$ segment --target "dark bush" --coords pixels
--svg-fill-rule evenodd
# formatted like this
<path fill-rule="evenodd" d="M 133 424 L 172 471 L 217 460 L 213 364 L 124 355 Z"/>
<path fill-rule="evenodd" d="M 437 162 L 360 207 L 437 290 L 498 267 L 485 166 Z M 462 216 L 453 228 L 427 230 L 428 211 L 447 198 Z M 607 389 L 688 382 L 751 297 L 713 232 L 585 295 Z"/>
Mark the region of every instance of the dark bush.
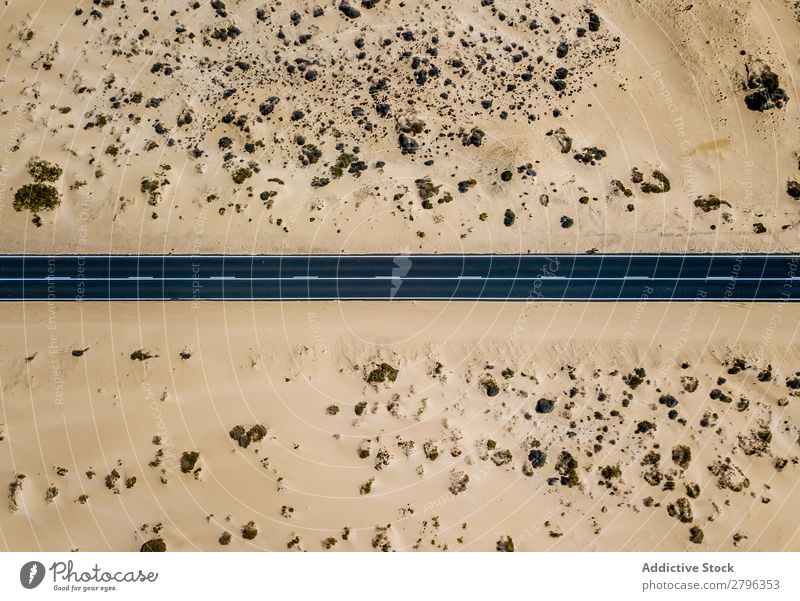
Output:
<path fill-rule="evenodd" d="M 242 527 L 241 533 L 243 538 L 247 540 L 252 540 L 256 538 L 258 534 L 257 528 L 254 522 L 250 521 Z"/>
<path fill-rule="evenodd" d="M 398 369 L 386 363 L 383 363 L 368 373 L 366 381 L 371 384 L 382 383 L 386 381 L 395 382 L 399 373 Z"/>
<path fill-rule="evenodd" d="M 16 211 L 28 210 L 34 212 L 52 210 L 58 207 L 61 201 L 60 194 L 56 188 L 52 185 L 37 182 L 24 185 L 15 192 L 13 206 Z"/>
<path fill-rule="evenodd" d="M 31 177 L 37 182 L 54 182 L 60 178 L 63 172 L 62 168 L 57 165 L 41 159 L 31 159 L 28 164 L 28 171 Z"/>
<path fill-rule="evenodd" d="M 140 549 L 140 552 L 166 552 L 166 544 L 162 538 L 157 538 L 148 541 L 143 544 Z"/>
<path fill-rule="evenodd" d="M 199 453 L 194 451 L 190 452 L 183 452 L 180 461 L 180 465 L 182 473 L 191 473 L 194 469 L 197 462 L 199 458 Z"/>

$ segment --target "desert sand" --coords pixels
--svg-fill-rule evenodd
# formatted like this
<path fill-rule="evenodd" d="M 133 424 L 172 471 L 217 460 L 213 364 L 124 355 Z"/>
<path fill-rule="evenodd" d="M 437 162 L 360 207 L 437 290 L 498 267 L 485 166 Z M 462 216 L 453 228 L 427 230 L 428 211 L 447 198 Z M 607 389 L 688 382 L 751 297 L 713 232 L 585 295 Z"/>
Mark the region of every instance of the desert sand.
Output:
<path fill-rule="evenodd" d="M 798 464 L 800 436 L 798 327 L 800 308 L 793 304 L 647 303 L 598 304 L 389 303 L 9 304 L 0 305 L 0 474 L 5 492 L 0 514 L 0 547 L 15 550 L 137 550 L 149 540 L 162 541 L 169 550 L 607 550 L 800 550 Z"/>
<path fill-rule="evenodd" d="M 800 184 L 800 10 L 794 0 L 614 0 L 549 2 L 349 0 L 271 2 L 236 0 L 5 0 L 0 8 L 0 253 L 436 253 L 798 251 Z M 800 550 L 798 470 L 800 363 L 797 305 L 716 303 L 533 304 L 388 303 L 70 304 L 0 304 L 0 549 L 11 550 L 460 550 Z"/>
<path fill-rule="evenodd" d="M 800 12 L 793 1 L 569 0 L 557 3 L 316 0 L 312 2 L 211 1 L 189 2 L 7 0 L 0 9 L 5 35 L 0 57 L 0 124 L 3 173 L 0 202 L 0 250 L 7 252 L 379 252 L 403 249 L 407 252 L 763 251 L 798 250 L 798 164 Z M 11 209 L 13 195 L 29 181 L 25 166 L 32 157 L 47 159 L 65 170 L 57 182 L 61 206 L 35 214 Z"/>

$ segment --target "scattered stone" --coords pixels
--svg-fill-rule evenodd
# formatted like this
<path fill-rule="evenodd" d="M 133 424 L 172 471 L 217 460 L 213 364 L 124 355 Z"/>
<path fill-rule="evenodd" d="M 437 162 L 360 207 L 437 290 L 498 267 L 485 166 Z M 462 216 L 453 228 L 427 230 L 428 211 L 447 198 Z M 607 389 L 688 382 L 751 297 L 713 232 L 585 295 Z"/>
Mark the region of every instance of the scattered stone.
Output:
<path fill-rule="evenodd" d="M 536 413 L 544 414 L 551 413 L 554 409 L 555 405 L 555 401 L 550 399 L 544 398 L 540 398 L 537 402 L 535 408 Z"/>

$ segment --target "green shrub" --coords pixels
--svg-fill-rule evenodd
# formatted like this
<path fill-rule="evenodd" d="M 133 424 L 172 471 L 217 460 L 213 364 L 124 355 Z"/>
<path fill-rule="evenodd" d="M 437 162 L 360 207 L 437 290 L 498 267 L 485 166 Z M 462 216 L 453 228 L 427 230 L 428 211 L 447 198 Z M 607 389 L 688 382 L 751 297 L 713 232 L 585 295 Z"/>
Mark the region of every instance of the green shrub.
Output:
<path fill-rule="evenodd" d="M 31 159 L 28 163 L 28 171 L 31 177 L 37 182 L 54 182 L 60 178 L 63 172 L 62 168 L 59 166 L 42 159 Z"/>
<path fill-rule="evenodd" d="M 15 192 L 13 207 L 17 211 L 29 210 L 33 212 L 52 210 L 58 207 L 61 201 L 60 194 L 56 188 L 52 185 L 37 182 L 24 185 Z"/>
<path fill-rule="evenodd" d="M 600 470 L 601 476 L 606 480 L 610 480 L 614 478 L 620 478 L 621 474 L 621 469 L 617 466 L 606 466 Z"/>
<path fill-rule="evenodd" d="M 496 542 L 496 550 L 499 552 L 514 552 L 515 550 L 514 544 L 513 540 L 511 536 L 503 536 Z"/>
<path fill-rule="evenodd" d="M 261 424 L 256 424 L 250 428 L 247 432 L 247 437 L 253 442 L 259 442 L 264 439 L 268 432 L 268 428 Z"/>
<path fill-rule="evenodd" d="M 564 450 L 559 455 L 556 465 L 556 471 L 560 473 L 561 477 L 561 483 L 569 487 L 573 487 L 580 484 L 578 473 L 578 462 L 568 451 Z"/>
<path fill-rule="evenodd" d="M 422 207 L 428 209 L 434 208 L 430 200 L 438 194 L 441 187 L 433 184 L 429 177 L 416 179 L 415 182 L 419 196 L 422 200 Z"/>
<path fill-rule="evenodd" d="M 671 187 L 671 183 L 665 174 L 657 169 L 652 172 L 652 177 L 660 183 L 660 185 L 646 182 L 641 183 L 641 188 L 644 193 L 665 193 L 670 191 Z"/>
<path fill-rule="evenodd" d="M 398 369 L 386 363 L 381 363 L 378 367 L 369 372 L 365 379 L 368 383 L 373 384 L 382 383 L 387 381 L 394 382 L 396 381 L 399 371 Z"/>
<path fill-rule="evenodd" d="M 340 178 L 343 174 L 345 169 L 349 168 L 352 164 L 358 160 L 358 157 L 352 154 L 342 153 L 337 158 L 335 164 L 330 167 L 330 172 L 333 178 L 336 179 Z"/>
<path fill-rule="evenodd" d="M 253 174 L 251 170 L 247 168 L 243 167 L 236 170 L 232 173 L 232 177 L 233 181 L 237 184 L 242 184 L 246 179 L 250 178 Z"/>
<path fill-rule="evenodd" d="M 180 462 L 181 471 L 184 473 L 191 473 L 194 469 L 199 458 L 199 453 L 194 451 L 190 452 L 183 452 Z"/>
<path fill-rule="evenodd" d="M 141 552 L 166 552 L 166 544 L 162 538 L 157 538 L 148 541 L 143 544 L 140 549 Z"/>
<path fill-rule="evenodd" d="M 242 527 L 241 534 L 244 539 L 248 540 L 252 540 L 256 538 L 258 534 L 257 527 L 253 521 L 250 521 Z"/>

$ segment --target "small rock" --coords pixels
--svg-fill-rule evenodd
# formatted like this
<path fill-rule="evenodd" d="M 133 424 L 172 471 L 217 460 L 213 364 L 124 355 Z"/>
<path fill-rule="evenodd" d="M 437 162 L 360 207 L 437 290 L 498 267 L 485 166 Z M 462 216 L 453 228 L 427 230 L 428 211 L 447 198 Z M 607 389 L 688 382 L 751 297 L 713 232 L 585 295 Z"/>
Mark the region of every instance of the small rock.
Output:
<path fill-rule="evenodd" d="M 544 466 L 546 462 L 547 457 L 546 453 L 542 451 L 537 449 L 533 449 L 528 453 L 528 458 L 531 463 L 532 467 L 536 468 L 540 468 Z"/>
<path fill-rule="evenodd" d="M 536 404 L 535 410 L 537 413 L 544 414 L 551 413 L 554 409 L 555 403 L 552 399 L 540 398 Z"/>

